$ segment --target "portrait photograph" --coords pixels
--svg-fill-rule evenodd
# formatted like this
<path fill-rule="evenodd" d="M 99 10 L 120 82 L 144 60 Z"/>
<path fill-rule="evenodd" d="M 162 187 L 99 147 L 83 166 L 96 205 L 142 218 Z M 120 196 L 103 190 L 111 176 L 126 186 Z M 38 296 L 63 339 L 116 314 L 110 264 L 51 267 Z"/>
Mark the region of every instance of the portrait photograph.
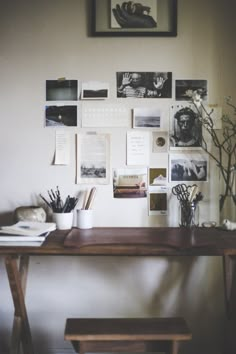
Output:
<path fill-rule="evenodd" d="M 52 105 L 50 106 L 51 105 L 45 107 L 45 126 L 48 127 L 66 127 L 64 126 L 72 127 L 76 127 L 77 125 L 77 105 L 56 105 L 58 106 Z"/>
<path fill-rule="evenodd" d="M 139 107 L 133 109 L 133 128 L 160 128 L 161 124 L 161 114 L 160 109 L 156 108 L 145 108 Z"/>
<path fill-rule="evenodd" d="M 198 150 L 202 148 L 202 127 L 201 123 L 199 119 L 199 115 L 196 110 L 195 106 L 192 104 L 187 105 L 174 105 L 170 107 L 170 129 L 169 142 L 170 150 L 184 150 L 189 149 L 194 150 Z"/>
<path fill-rule="evenodd" d="M 204 154 L 170 154 L 169 163 L 170 182 L 175 181 L 187 181 L 194 182 L 201 181 L 205 182 L 208 181 L 208 156 Z"/>
<path fill-rule="evenodd" d="M 172 98 L 172 72 L 117 72 L 116 76 L 117 80 L 117 97 L 120 98 Z"/>
<path fill-rule="evenodd" d="M 64 80 L 57 79 L 59 80 L 46 80 L 46 100 L 49 101 L 56 101 L 60 100 L 63 101 L 67 100 L 75 101 L 73 100 L 78 100 L 78 81 L 76 80 Z"/>
<path fill-rule="evenodd" d="M 207 101 L 207 97 L 208 93 L 207 88 L 207 80 L 191 80 L 187 79 L 185 80 L 176 80 L 175 83 L 176 100 L 178 100 L 191 101 L 193 93 L 198 93 L 203 101 Z"/>

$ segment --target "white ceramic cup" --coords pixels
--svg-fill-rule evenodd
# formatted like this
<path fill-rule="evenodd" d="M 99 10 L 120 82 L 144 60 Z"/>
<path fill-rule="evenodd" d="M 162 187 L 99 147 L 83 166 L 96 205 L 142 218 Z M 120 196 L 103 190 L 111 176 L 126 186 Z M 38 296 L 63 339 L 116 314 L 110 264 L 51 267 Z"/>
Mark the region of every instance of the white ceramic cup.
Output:
<path fill-rule="evenodd" d="M 91 209 L 80 209 L 78 210 L 77 211 L 77 224 L 78 228 L 83 229 L 91 229 L 93 226 L 93 210 Z"/>
<path fill-rule="evenodd" d="M 73 224 L 73 212 L 69 212 L 71 213 L 53 213 L 52 220 L 53 218 L 53 222 L 55 222 L 58 230 L 62 230 L 71 229 L 71 228 Z"/>

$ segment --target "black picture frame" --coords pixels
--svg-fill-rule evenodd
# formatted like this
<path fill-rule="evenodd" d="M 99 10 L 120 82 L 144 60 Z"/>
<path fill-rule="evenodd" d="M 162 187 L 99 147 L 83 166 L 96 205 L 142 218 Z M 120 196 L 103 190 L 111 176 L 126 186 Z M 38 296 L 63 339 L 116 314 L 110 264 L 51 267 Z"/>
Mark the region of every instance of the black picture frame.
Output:
<path fill-rule="evenodd" d="M 112 0 L 92 0 L 92 15 L 91 32 L 92 36 L 97 37 L 135 37 L 139 36 L 148 37 L 173 37 L 177 36 L 177 0 L 153 0 L 155 6 L 157 10 L 157 26 L 150 28 L 127 28 L 128 25 L 124 24 L 125 28 L 112 28 L 111 25 L 113 13 L 111 6 Z M 142 3 L 142 0 L 137 0 L 137 2 L 133 1 L 132 3 L 133 5 Z M 118 5 L 125 3 L 120 0 L 117 0 Z M 143 0 L 144 5 L 146 1 L 148 0 Z M 145 11 L 144 14 L 148 14 Z M 134 15 L 130 12 L 129 14 Z"/>

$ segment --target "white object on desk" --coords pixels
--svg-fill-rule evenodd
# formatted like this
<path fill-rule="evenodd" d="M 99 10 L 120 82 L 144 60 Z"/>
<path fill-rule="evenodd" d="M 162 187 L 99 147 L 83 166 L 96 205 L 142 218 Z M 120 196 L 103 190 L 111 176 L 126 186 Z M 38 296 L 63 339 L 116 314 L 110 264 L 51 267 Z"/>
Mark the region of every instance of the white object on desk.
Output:
<path fill-rule="evenodd" d="M 93 226 L 93 210 L 91 209 L 80 209 L 78 210 L 77 211 L 77 224 L 78 228 L 83 229 L 91 229 Z"/>
<path fill-rule="evenodd" d="M 73 212 L 68 212 L 70 213 L 53 213 L 53 217 L 52 215 L 53 220 L 56 224 L 57 229 L 60 230 L 64 230 L 71 229 L 71 228 L 73 224 Z"/>

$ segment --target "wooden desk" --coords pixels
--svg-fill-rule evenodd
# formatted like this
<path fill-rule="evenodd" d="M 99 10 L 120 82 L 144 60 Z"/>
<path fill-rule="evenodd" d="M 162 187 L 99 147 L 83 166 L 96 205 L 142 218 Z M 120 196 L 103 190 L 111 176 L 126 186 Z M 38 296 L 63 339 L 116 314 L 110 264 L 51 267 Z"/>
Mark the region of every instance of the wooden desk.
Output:
<path fill-rule="evenodd" d="M 61 255 L 72 256 L 112 256 L 222 256 L 223 262 L 225 297 L 226 311 L 228 318 L 233 325 L 236 323 L 236 274 L 235 270 L 236 250 L 236 232 L 225 231 L 215 228 L 208 229 L 204 228 L 187 229 L 183 228 L 95 228 L 88 230 L 84 230 L 72 229 L 72 231 L 55 231 L 51 233 L 41 247 L 0 246 L 0 255 L 4 255 L 9 282 L 14 304 L 15 312 L 11 344 L 12 342 L 11 354 L 16 354 L 19 350 L 19 345 L 21 342 L 24 354 L 34 353 L 29 323 L 24 298 L 27 276 L 29 260 L 30 256 L 38 255 L 43 256 Z M 236 346 L 232 343 L 230 338 L 227 338 L 226 348 L 224 353 L 232 354 L 236 352 Z M 232 336 L 233 339 L 236 333 L 236 329 Z"/>

